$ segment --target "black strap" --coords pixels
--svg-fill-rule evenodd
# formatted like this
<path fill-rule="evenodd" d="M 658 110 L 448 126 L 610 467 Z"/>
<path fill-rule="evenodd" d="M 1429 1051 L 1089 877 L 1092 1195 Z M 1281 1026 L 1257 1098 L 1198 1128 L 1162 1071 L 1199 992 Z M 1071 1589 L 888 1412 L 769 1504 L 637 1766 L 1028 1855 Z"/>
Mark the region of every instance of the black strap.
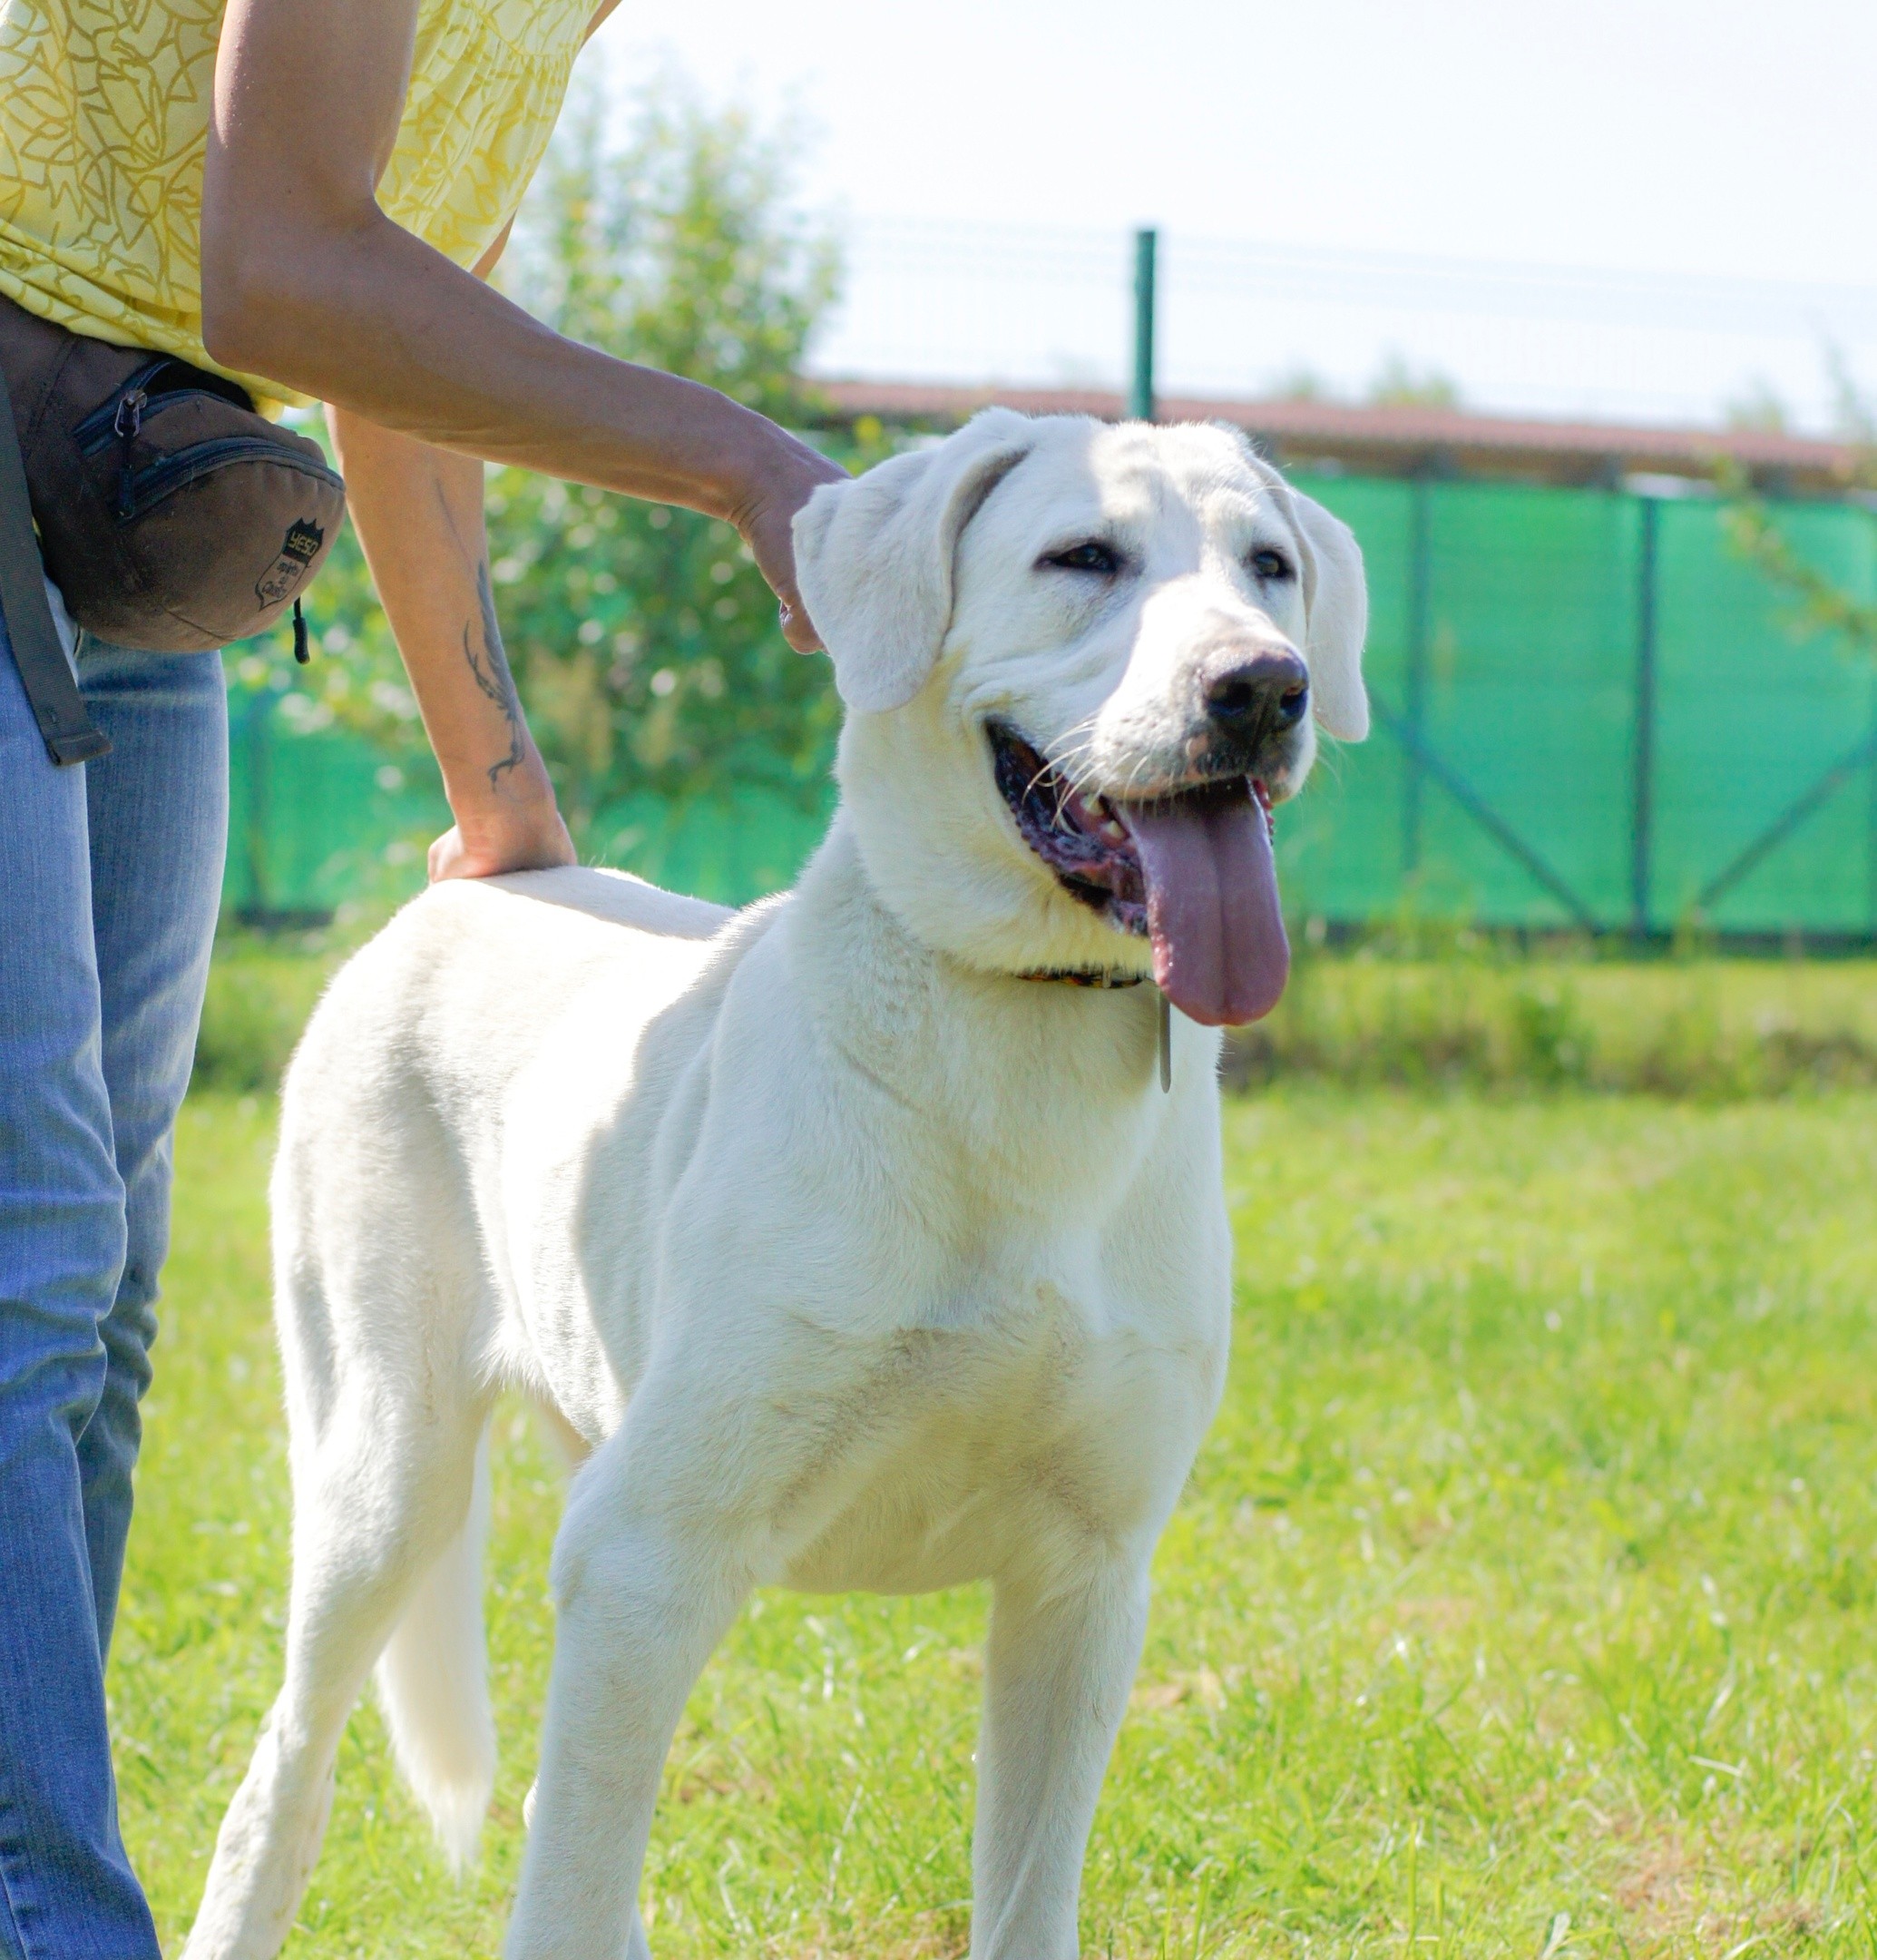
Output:
<path fill-rule="evenodd" d="M 1129 988 L 1141 985 L 1145 976 L 1117 972 L 1111 969 L 1091 968 L 1051 968 L 1018 973 L 1012 976 L 1025 981 L 1062 983 L 1080 987 L 1101 990 L 1115 990 Z"/>
<path fill-rule="evenodd" d="M 0 375 L 0 607 L 21 679 L 51 760 L 58 767 L 102 757 L 112 744 L 88 720 L 47 599 L 15 420 L 4 377 Z"/>

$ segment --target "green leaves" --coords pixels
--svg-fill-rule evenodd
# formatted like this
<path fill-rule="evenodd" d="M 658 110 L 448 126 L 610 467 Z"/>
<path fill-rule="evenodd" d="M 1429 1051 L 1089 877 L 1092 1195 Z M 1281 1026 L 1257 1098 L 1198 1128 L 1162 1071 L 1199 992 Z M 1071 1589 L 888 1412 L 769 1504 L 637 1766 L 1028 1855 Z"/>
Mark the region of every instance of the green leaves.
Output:
<path fill-rule="evenodd" d="M 506 469 L 491 479 L 489 510 L 497 603 L 513 665 L 567 818 L 580 838 L 604 850 L 607 807 L 638 791 L 673 800 L 720 799 L 736 786 L 759 785 L 805 808 L 821 802 L 839 717 L 823 662 L 793 653 L 777 628 L 775 601 L 730 525 Z"/>
<path fill-rule="evenodd" d="M 839 715 L 823 662 L 792 653 L 777 627 L 775 600 L 729 524 L 510 470 L 492 477 L 488 506 L 497 600 L 512 661 L 569 822 L 583 844 L 606 851 L 610 808 L 638 793 L 679 801 L 725 799 L 732 789 L 758 786 L 805 809 L 822 804 Z M 762 132 L 743 108 L 712 111 L 669 75 L 634 99 L 621 140 L 612 140 L 598 87 L 576 99 L 522 216 L 503 276 L 509 290 L 564 333 L 618 356 L 706 383 L 783 422 L 798 419 L 807 397 L 799 372 L 811 333 L 836 297 L 839 264 L 832 240 L 792 209 L 782 151 L 789 132 Z"/>

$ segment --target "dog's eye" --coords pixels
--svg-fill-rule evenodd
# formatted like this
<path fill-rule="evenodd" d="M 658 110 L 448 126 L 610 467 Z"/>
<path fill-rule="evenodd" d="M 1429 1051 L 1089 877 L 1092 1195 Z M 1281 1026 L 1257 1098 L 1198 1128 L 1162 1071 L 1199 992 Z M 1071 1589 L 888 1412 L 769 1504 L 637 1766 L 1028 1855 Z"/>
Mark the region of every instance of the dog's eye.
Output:
<path fill-rule="evenodd" d="M 1282 581 L 1289 579 L 1293 575 L 1290 563 L 1281 552 L 1266 546 L 1252 553 L 1247 562 L 1254 575 L 1261 581 Z"/>
<path fill-rule="evenodd" d="M 1110 546 L 1090 539 L 1064 551 L 1049 555 L 1042 562 L 1048 565 L 1074 572 L 1093 573 L 1110 577 L 1119 570 L 1119 557 Z"/>

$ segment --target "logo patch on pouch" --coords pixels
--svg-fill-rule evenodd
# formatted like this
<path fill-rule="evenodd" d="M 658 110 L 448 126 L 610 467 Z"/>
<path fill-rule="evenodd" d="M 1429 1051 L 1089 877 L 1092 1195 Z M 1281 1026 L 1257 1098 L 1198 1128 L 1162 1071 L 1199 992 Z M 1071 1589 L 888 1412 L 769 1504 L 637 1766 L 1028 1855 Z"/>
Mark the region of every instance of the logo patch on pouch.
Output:
<path fill-rule="evenodd" d="M 291 595 L 324 544 L 324 528 L 308 519 L 298 519 L 288 527 L 276 559 L 254 586 L 257 597 L 265 607 L 279 604 Z"/>

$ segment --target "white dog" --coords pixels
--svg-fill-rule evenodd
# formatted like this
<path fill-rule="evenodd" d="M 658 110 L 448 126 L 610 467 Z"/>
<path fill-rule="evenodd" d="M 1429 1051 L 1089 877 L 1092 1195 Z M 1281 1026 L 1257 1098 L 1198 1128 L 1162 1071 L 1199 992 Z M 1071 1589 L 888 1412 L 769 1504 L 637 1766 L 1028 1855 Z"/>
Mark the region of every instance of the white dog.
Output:
<path fill-rule="evenodd" d="M 287 1933 L 321 1839 L 339 1732 L 374 1661 L 400 1762 L 455 1860 L 471 1855 L 494 1772 L 479 1583 L 486 1420 L 503 1386 L 525 1391 L 583 1455 L 553 1555 L 558 1630 L 532 1828 L 507 1953 L 587 1960 L 648 1954 L 635 1900 L 664 1757 L 692 1682 L 753 1586 L 917 1592 L 988 1578 L 992 1587 L 974 1847 L 975 1960 L 1073 1956 L 1083 1847 L 1142 1642 L 1150 1555 L 1219 1397 L 1227 1349 L 1230 1247 L 1220 1177 L 1215 1029 L 1269 1010 L 1287 966 L 1264 804 L 1295 791 L 1315 752 L 1311 714 L 1338 738 L 1364 736 L 1362 563 L 1350 533 L 1218 427 L 1119 426 L 990 411 L 943 443 L 819 492 L 796 523 L 800 583 L 846 701 L 838 816 L 796 890 L 735 915 L 601 871 L 566 870 L 432 887 L 342 971 L 313 1020 L 287 1083 L 272 1206 L 296 1511 L 285 1683 L 223 1826 L 189 1951 L 191 1960 L 272 1955 Z"/>

